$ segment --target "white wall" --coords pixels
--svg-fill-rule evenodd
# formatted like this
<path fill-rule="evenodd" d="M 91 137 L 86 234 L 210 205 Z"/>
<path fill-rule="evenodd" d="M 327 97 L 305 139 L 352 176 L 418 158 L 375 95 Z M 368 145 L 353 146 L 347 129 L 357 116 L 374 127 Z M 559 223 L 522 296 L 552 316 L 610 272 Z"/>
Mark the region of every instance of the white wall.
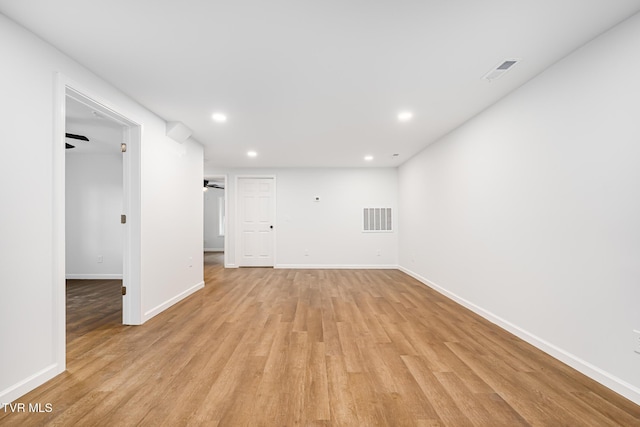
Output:
<path fill-rule="evenodd" d="M 639 344 L 631 329 L 640 329 L 640 186 L 640 55 L 640 15 L 636 15 L 555 65 L 524 86 L 404 164 L 399 170 L 400 206 L 400 266 L 552 354 L 640 404 L 640 355 L 633 351 Z"/>
<path fill-rule="evenodd" d="M 87 89 L 110 107 L 142 126 L 141 157 L 141 282 L 142 294 L 141 309 L 145 320 L 203 285 L 202 252 L 202 165 L 203 161 L 202 146 L 192 141 L 179 144 L 165 136 L 165 122 L 78 64 L 32 34 L 0 15 L 0 58 L 3 64 L 0 68 L 0 116 L 4 118 L 0 133 L 3 151 L 0 157 L 1 198 L 3 207 L 0 211 L 0 284 L 2 295 L 0 299 L 0 331 L 4 343 L 0 352 L 0 402 L 11 401 L 62 371 L 64 366 L 64 325 L 60 325 L 60 316 L 65 292 L 56 285 L 65 278 L 54 277 L 56 260 L 64 255 L 53 253 L 57 246 L 54 236 L 65 235 L 54 224 L 54 205 L 59 204 L 54 193 L 54 124 L 65 119 L 55 115 L 55 104 L 64 104 L 64 98 L 53 96 L 58 87 L 55 73 L 60 73 Z M 55 145 L 56 154 L 64 150 Z"/>
<path fill-rule="evenodd" d="M 202 194 L 203 172 L 203 149 L 201 145 L 190 141 L 180 144 L 165 136 L 164 124 L 151 131 L 149 127 L 145 127 L 144 134 L 150 143 L 143 144 L 142 157 L 142 243 L 141 254 L 143 299 L 142 303 L 143 321 L 147 320 L 181 299 L 204 286 L 203 257 L 203 199 Z"/>
<path fill-rule="evenodd" d="M 227 188 L 227 248 L 226 261 L 230 267 L 236 266 L 235 253 L 235 193 L 236 177 L 244 175 L 274 175 L 276 179 L 276 225 L 275 230 L 276 248 L 275 265 L 281 268 L 395 268 L 397 264 L 397 231 L 392 233 L 362 233 L 362 208 L 367 207 L 391 207 L 397 212 L 397 170 L 393 168 L 381 168 L 291 169 L 283 168 L 264 170 L 253 169 L 216 171 L 207 171 L 208 174 L 228 173 Z M 321 197 L 319 202 L 314 201 L 315 196 Z"/>
<path fill-rule="evenodd" d="M 221 236 L 219 232 L 220 210 L 220 204 L 224 208 L 224 202 L 225 192 L 223 189 L 213 188 L 208 188 L 207 192 L 203 192 L 204 196 L 204 251 L 224 251 L 224 236 Z M 224 200 L 220 203 L 220 198 Z"/>
<path fill-rule="evenodd" d="M 123 211 L 123 174 L 122 155 L 105 155 L 75 154 L 67 151 L 66 159 L 66 277 L 72 279 L 100 279 L 121 278 L 123 269 L 123 227 L 120 223 L 120 215 Z"/>

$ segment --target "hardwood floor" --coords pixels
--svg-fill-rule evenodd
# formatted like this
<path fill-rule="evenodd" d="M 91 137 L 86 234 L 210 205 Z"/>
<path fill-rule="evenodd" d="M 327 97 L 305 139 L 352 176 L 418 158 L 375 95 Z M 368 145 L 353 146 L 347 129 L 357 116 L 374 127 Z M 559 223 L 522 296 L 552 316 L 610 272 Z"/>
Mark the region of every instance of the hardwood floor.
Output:
<path fill-rule="evenodd" d="M 21 398 L 18 402 L 52 404 L 52 413 L 0 413 L 0 425 L 165 426 L 197 425 L 218 426 L 445 426 L 640 426 L 640 407 L 619 396 L 396 270 L 324 270 L 222 269 L 219 254 L 205 254 L 206 288 L 140 326 L 127 328 L 112 321 L 117 317 L 95 300 L 96 309 L 84 309 L 84 315 L 111 319 L 98 327 L 82 332 L 79 319 L 69 322 L 68 371 Z"/>

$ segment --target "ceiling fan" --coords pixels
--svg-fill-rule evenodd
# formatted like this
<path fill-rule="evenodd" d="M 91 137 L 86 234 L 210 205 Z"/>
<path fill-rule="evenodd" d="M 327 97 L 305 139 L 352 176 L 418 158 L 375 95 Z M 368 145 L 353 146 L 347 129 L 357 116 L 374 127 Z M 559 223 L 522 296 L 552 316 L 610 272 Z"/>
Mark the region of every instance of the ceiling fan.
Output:
<path fill-rule="evenodd" d="M 82 135 L 73 134 L 69 133 L 65 133 L 65 137 L 67 138 L 79 140 L 88 142 L 89 140 L 86 136 Z M 65 147 L 66 149 L 70 149 L 75 148 L 75 146 L 66 142 L 65 143 Z"/>
<path fill-rule="evenodd" d="M 216 182 L 211 182 L 207 180 L 204 180 L 204 187 L 205 189 L 210 188 L 224 189 L 224 185 Z"/>

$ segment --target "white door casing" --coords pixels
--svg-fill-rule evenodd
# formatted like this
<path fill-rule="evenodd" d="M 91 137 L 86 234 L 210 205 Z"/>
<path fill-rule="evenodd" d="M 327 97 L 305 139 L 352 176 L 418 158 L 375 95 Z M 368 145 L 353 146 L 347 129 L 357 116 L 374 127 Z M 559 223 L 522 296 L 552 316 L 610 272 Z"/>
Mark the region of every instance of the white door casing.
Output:
<path fill-rule="evenodd" d="M 238 240 L 239 254 L 238 265 L 246 267 L 274 267 L 275 203 L 275 179 L 271 177 L 238 177 L 237 186 L 238 215 L 237 222 L 239 227 Z"/>
<path fill-rule="evenodd" d="M 123 286 L 127 288 L 126 295 L 122 295 L 122 323 L 130 325 L 142 324 L 140 273 L 140 151 L 141 129 L 140 125 L 111 107 L 104 101 L 93 95 L 88 95 L 87 91 L 79 88 L 76 84 L 61 78 L 63 86 L 62 87 L 65 98 L 70 97 L 107 117 L 123 126 L 122 143 L 126 143 L 127 149 L 123 154 L 123 207 L 122 214 L 126 215 L 126 223 L 122 225 L 123 231 L 123 267 L 122 276 Z M 59 244 L 64 248 L 64 240 Z M 63 110 L 62 119 L 65 115 Z M 114 222 L 119 220 L 115 217 Z"/>

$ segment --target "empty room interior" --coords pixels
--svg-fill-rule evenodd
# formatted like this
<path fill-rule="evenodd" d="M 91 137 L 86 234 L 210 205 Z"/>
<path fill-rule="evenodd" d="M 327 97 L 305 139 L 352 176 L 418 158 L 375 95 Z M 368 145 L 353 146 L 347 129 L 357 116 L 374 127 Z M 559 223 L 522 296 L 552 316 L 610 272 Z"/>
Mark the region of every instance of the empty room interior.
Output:
<path fill-rule="evenodd" d="M 0 253 L 0 425 L 531 426 L 640 426 L 640 285 L 640 0 L 481 1 L 465 0 L 206 2 L 0 0 L 0 83 L 2 199 Z"/>

